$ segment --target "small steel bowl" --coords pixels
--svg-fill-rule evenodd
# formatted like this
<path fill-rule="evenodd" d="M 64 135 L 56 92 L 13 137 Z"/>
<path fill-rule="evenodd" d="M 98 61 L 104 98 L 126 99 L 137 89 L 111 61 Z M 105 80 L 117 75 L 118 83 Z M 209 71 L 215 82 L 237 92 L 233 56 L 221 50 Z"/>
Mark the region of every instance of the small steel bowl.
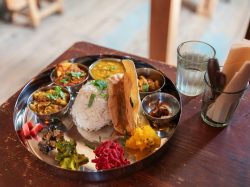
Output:
<path fill-rule="evenodd" d="M 41 120 L 45 121 L 49 121 L 55 119 L 59 119 L 64 116 L 67 112 L 71 104 L 72 98 L 72 96 L 69 90 L 64 87 L 61 86 L 63 92 L 69 94 L 69 99 L 67 105 L 63 108 L 57 112 L 49 114 L 44 115 L 40 114 L 35 111 L 33 111 L 30 107 L 31 102 L 33 101 L 33 97 L 34 93 L 38 92 L 39 91 L 45 91 L 50 89 L 54 89 L 56 86 L 57 85 L 53 85 L 51 86 L 47 86 L 40 88 L 39 89 L 35 91 L 29 96 L 27 104 L 29 109 Z"/>
<path fill-rule="evenodd" d="M 70 90 L 70 92 L 74 95 L 78 94 L 77 93 L 85 82 L 87 81 L 89 77 L 89 73 L 88 69 L 85 65 L 78 63 L 74 63 L 78 65 L 78 67 L 86 73 L 86 76 L 84 80 L 83 78 L 83 81 L 78 84 L 67 86 L 65 86 L 65 87 Z M 51 81 L 56 85 L 60 86 L 64 86 L 64 85 L 59 84 L 55 81 L 56 79 L 56 73 L 55 68 L 54 68 L 51 73 L 50 76 Z"/>
<path fill-rule="evenodd" d="M 144 113 L 148 120 L 152 122 L 154 126 L 162 127 L 167 126 L 170 121 L 175 118 L 175 117 L 178 113 L 180 110 L 180 104 L 178 100 L 173 96 L 169 94 L 162 92 L 158 92 L 146 96 L 142 101 L 142 106 Z M 168 107 L 169 115 L 165 116 L 163 117 L 165 118 L 159 118 L 151 116 L 150 113 L 155 108 L 158 101 L 162 102 L 167 103 Z"/>
<path fill-rule="evenodd" d="M 160 88 L 154 91 L 145 92 L 139 91 L 141 99 L 142 99 L 147 95 L 157 92 L 161 91 L 161 90 L 165 84 L 165 78 L 163 74 L 159 71 L 151 68 L 138 68 L 137 70 L 136 68 L 137 75 L 139 80 L 139 76 L 141 76 L 141 75 L 147 78 L 149 78 L 153 80 L 153 81 L 158 80 L 160 84 Z"/>
<path fill-rule="evenodd" d="M 92 70 L 95 66 L 97 64 L 101 61 L 111 61 L 115 62 L 122 63 L 122 59 L 114 58 L 101 58 L 91 64 L 89 67 L 89 73 L 91 77 L 91 78 L 95 80 L 95 78 L 92 73 L 91 70 L 92 72 Z M 125 68 L 124 71 L 125 73 Z"/>

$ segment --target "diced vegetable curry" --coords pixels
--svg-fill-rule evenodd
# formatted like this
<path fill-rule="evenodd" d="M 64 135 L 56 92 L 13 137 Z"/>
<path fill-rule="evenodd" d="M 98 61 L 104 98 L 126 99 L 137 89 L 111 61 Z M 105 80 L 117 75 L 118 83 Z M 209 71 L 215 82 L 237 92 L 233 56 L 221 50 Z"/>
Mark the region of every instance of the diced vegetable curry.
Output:
<path fill-rule="evenodd" d="M 30 109 L 40 115 L 47 115 L 52 114 L 58 112 L 64 108 L 68 103 L 70 98 L 69 94 L 63 91 L 61 87 L 57 86 L 56 87 L 46 90 L 39 90 L 34 93 L 33 96 L 31 103 L 29 105 Z"/>
<path fill-rule="evenodd" d="M 78 64 L 71 63 L 67 61 L 63 61 L 56 66 L 55 71 L 55 77 L 56 75 L 55 82 L 56 84 L 64 86 L 71 86 L 82 83 L 85 79 L 87 75 L 87 74 L 84 70 L 80 68 Z"/>
<path fill-rule="evenodd" d="M 145 78 L 147 77 L 141 75 L 140 77 L 139 75 L 138 81 L 139 91 L 144 92 L 149 92 L 158 90 L 160 87 L 159 81 L 157 80 L 155 80 L 155 81 L 149 78 Z"/>

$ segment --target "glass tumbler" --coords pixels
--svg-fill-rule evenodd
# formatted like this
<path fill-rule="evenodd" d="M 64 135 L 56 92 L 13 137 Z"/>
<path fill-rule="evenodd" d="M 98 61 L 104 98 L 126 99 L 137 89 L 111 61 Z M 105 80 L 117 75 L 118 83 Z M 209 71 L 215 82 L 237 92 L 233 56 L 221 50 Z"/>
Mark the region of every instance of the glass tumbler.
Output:
<path fill-rule="evenodd" d="M 205 88 L 202 99 L 201 114 L 201 116 L 204 122 L 209 125 L 215 127 L 222 127 L 227 126 L 231 119 L 235 110 L 237 107 L 244 92 L 247 88 L 244 89 L 236 92 L 225 92 L 212 87 L 209 81 L 208 74 L 206 73 L 204 77 L 205 83 Z"/>
<path fill-rule="evenodd" d="M 188 41 L 183 43 L 182 43 L 178 46 L 177 51 L 177 73 L 176 84 L 177 88 L 180 92 L 181 93 L 188 96 L 196 96 L 202 93 L 204 89 L 204 75 L 207 68 L 208 59 L 210 58 L 214 58 L 216 53 L 215 49 L 210 45 L 204 42 L 200 41 Z"/>

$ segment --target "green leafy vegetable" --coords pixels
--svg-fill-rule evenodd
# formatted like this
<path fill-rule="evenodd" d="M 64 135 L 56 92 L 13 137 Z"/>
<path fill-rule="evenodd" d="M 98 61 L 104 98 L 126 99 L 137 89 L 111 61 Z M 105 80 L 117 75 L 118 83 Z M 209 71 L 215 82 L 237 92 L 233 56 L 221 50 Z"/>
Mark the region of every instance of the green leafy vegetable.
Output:
<path fill-rule="evenodd" d="M 47 97 L 52 100 L 57 100 L 60 96 L 63 100 L 65 97 L 65 93 L 63 92 L 61 87 L 60 86 L 56 86 L 54 90 L 55 92 L 56 93 L 51 93 L 47 94 Z"/>
<path fill-rule="evenodd" d="M 91 149 L 94 150 L 97 148 L 95 146 L 89 143 L 85 142 L 85 145 Z"/>
<path fill-rule="evenodd" d="M 63 156 L 63 157 L 70 156 L 76 152 L 75 148 L 76 144 L 76 142 L 72 140 L 68 141 L 64 140 L 63 141 L 59 141 L 56 143 L 56 147 L 59 153 L 64 153 L 60 155 L 58 155 L 58 157 Z"/>
<path fill-rule="evenodd" d="M 64 140 L 61 140 L 56 143 L 56 147 L 58 152 L 55 158 L 55 160 L 59 162 L 60 166 L 65 169 L 77 170 L 78 169 L 80 165 L 86 164 L 89 160 L 88 159 L 85 155 L 81 154 L 78 154 L 76 150 L 76 142 L 72 140 L 68 141 Z"/>
<path fill-rule="evenodd" d="M 112 70 L 110 71 L 115 70 L 118 68 L 115 66 L 110 66 L 109 70 Z"/>
<path fill-rule="evenodd" d="M 144 92 L 148 92 L 149 90 L 149 85 L 147 83 L 143 83 L 142 88 L 142 89 Z"/>
<path fill-rule="evenodd" d="M 86 75 L 86 73 L 84 72 L 70 72 L 70 74 L 71 76 L 76 78 L 79 79 L 81 79 L 79 78 Z"/>
<path fill-rule="evenodd" d="M 107 88 L 107 82 L 103 80 L 94 80 L 90 82 L 99 90 L 103 90 Z"/>
<path fill-rule="evenodd" d="M 47 97 L 51 100 L 57 100 L 58 98 L 58 96 L 51 94 L 47 94 Z"/>
<path fill-rule="evenodd" d="M 107 93 L 103 93 L 104 90 L 107 89 L 107 82 L 103 80 L 92 80 L 91 83 L 93 85 L 100 91 L 99 95 L 103 98 L 107 100 L 108 99 L 108 95 Z M 92 98 L 90 97 L 88 106 L 90 107 L 92 105 L 93 101 L 91 100 L 95 99 L 93 98 L 97 95 L 93 94 L 91 95 L 92 97 Z M 95 96 L 92 96 L 92 95 L 96 95 Z"/>
<path fill-rule="evenodd" d="M 107 100 L 108 98 L 108 94 L 106 93 L 102 93 L 99 95 L 103 98 Z"/>
<path fill-rule="evenodd" d="M 61 87 L 60 86 L 56 86 L 55 89 L 56 95 L 62 98 L 63 100 L 65 97 L 65 93 L 63 92 Z"/>
<path fill-rule="evenodd" d="M 124 147 L 125 147 L 126 140 L 129 138 L 129 135 L 127 131 L 126 130 L 124 137 L 120 139 L 119 143 Z"/>
<path fill-rule="evenodd" d="M 63 100 L 65 98 L 65 94 L 62 90 L 59 94 L 59 95 Z"/>
<path fill-rule="evenodd" d="M 88 102 L 88 107 L 91 107 L 96 96 L 96 94 L 91 94 L 91 95 Z"/>
<path fill-rule="evenodd" d="M 86 73 L 84 72 L 76 72 L 70 71 L 72 72 L 67 72 L 63 79 L 62 79 L 59 81 L 65 84 L 67 84 L 71 79 L 72 81 L 72 78 L 80 79 L 82 77 L 86 75 Z"/>
<path fill-rule="evenodd" d="M 66 77 L 63 79 L 59 81 L 65 84 L 67 84 L 69 82 L 70 78 L 71 77 Z"/>

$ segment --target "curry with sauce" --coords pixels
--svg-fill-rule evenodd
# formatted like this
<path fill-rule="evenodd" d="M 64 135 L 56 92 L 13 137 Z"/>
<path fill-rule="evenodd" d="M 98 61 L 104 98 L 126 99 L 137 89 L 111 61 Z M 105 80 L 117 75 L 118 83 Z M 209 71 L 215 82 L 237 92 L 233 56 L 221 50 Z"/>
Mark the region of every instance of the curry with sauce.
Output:
<path fill-rule="evenodd" d="M 106 60 L 102 59 L 98 61 L 97 61 L 90 70 L 90 73 L 93 79 L 105 80 L 110 77 L 114 75 L 115 74 L 122 73 L 126 72 L 125 71 L 123 64 L 120 62 L 110 60 Z"/>
<path fill-rule="evenodd" d="M 60 111 L 69 104 L 70 97 L 69 93 L 65 92 L 60 86 L 55 86 L 54 88 L 44 89 L 37 90 L 32 96 L 32 100 L 29 106 L 31 110 L 40 115 L 49 115 Z"/>
<path fill-rule="evenodd" d="M 67 86 L 71 86 L 76 85 L 81 83 L 85 80 L 87 76 L 87 72 L 85 72 L 83 68 L 78 64 L 73 63 L 69 62 L 67 60 L 58 64 L 55 69 L 55 83 L 58 85 Z"/>

